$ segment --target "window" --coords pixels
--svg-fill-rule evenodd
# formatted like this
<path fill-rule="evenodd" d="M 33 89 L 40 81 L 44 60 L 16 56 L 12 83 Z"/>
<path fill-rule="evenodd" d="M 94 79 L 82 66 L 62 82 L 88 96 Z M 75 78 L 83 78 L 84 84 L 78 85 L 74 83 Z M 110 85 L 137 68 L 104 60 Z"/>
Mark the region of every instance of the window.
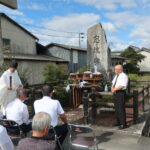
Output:
<path fill-rule="evenodd" d="M 10 39 L 6 39 L 4 38 L 2 39 L 3 43 L 4 48 L 6 46 L 10 46 Z"/>
<path fill-rule="evenodd" d="M 10 39 L 6 39 L 4 38 L 2 39 L 3 45 L 3 51 L 5 52 L 9 51 L 8 52 L 11 50 L 10 43 L 11 45 Z"/>

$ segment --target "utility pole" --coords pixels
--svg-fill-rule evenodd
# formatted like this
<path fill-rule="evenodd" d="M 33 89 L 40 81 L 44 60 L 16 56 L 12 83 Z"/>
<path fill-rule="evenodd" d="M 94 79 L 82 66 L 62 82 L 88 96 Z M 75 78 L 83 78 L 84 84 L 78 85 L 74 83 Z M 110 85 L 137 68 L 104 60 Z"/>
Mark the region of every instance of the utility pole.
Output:
<path fill-rule="evenodd" d="M 81 47 L 81 41 L 84 37 L 84 33 L 79 33 L 79 47 Z"/>

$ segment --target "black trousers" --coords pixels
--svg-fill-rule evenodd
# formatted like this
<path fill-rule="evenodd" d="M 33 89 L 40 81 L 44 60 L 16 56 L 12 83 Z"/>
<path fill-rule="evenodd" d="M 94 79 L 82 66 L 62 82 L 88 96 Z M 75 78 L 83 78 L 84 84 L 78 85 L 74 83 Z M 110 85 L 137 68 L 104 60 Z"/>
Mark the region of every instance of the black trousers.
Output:
<path fill-rule="evenodd" d="M 60 136 L 59 140 L 61 145 L 62 145 L 67 135 L 68 131 L 68 125 L 67 124 L 63 124 L 63 125 L 56 126 L 55 129 L 56 132 L 58 137 Z"/>
<path fill-rule="evenodd" d="M 126 120 L 125 105 L 125 98 L 126 92 L 122 90 L 118 91 L 114 94 L 114 100 L 115 110 L 117 121 L 118 124 L 122 125 L 126 125 Z"/>
<path fill-rule="evenodd" d="M 66 124 L 62 124 L 64 125 L 59 125 L 55 127 L 54 128 L 58 137 L 59 137 L 59 141 L 61 145 L 62 145 L 67 135 L 68 131 L 68 125 Z M 50 129 L 49 132 L 48 137 L 47 135 L 46 139 L 54 139 L 54 134 L 55 136 L 53 129 Z"/>
<path fill-rule="evenodd" d="M 21 128 L 22 132 L 26 134 L 27 133 L 32 130 L 32 125 L 31 124 L 33 123 L 30 123 L 27 125 L 23 123 L 24 124 L 20 125 L 20 130 Z"/>

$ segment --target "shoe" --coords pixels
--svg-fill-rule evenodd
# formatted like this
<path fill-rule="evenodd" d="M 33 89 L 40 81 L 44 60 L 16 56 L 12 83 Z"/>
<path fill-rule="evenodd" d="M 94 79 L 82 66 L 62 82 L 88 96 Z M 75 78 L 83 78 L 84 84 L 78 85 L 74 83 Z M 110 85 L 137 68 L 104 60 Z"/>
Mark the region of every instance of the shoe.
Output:
<path fill-rule="evenodd" d="M 124 129 L 128 127 L 127 125 L 121 125 L 117 128 L 122 129 Z"/>

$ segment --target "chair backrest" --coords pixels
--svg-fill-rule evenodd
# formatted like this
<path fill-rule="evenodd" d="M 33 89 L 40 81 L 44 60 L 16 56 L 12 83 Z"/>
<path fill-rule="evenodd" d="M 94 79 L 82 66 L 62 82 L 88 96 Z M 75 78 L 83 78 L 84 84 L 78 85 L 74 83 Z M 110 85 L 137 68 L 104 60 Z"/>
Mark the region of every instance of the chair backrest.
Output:
<path fill-rule="evenodd" d="M 16 121 L 4 119 L 0 119 L 0 125 L 4 126 L 6 129 L 9 135 L 17 135 L 15 136 L 20 135 L 21 135 L 21 130 L 18 124 L 19 123 L 14 122 Z"/>

